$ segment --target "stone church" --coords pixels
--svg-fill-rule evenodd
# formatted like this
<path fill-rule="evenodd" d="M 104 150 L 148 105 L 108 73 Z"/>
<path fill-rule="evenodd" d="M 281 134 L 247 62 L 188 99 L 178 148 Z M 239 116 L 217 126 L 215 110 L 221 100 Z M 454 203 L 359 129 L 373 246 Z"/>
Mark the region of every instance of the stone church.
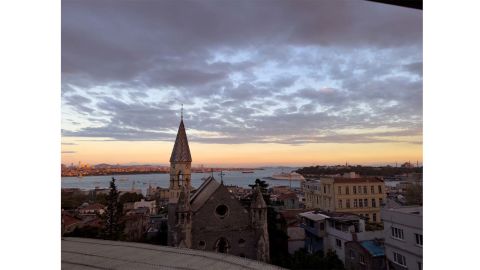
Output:
<path fill-rule="evenodd" d="M 251 259 L 267 262 L 269 261 L 269 240 L 267 226 L 267 206 L 258 186 L 254 190 L 250 207 L 246 208 L 228 192 L 222 181 L 218 182 L 212 176 L 206 179 L 196 191 L 192 192 L 191 179 L 191 164 L 192 160 L 182 115 L 176 139 L 170 159 L 170 179 L 168 213 L 168 244 L 171 246 L 226 253 Z"/>

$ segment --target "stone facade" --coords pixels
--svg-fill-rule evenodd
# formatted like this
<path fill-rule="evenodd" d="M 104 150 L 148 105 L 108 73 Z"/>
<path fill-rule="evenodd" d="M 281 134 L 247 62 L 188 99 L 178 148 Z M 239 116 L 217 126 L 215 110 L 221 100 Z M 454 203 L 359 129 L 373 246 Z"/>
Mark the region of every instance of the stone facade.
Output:
<path fill-rule="evenodd" d="M 191 193 L 191 178 L 190 174 L 191 160 L 184 124 L 182 119 L 170 160 L 171 164 L 170 177 L 170 195 L 168 209 L 168 245 L 173 246 L 225 253 L 266 262 L 269 262 L 269 242 L 267 220 L 267 206 L 264 200 L 259 187 L 254 190 L 250 207 L 248 209 L 242 206 L 238 200 L 228 190 L 223 184 L 223 181 L 219 183 L 212 176 L 205 180 L 195 193 Z"/>

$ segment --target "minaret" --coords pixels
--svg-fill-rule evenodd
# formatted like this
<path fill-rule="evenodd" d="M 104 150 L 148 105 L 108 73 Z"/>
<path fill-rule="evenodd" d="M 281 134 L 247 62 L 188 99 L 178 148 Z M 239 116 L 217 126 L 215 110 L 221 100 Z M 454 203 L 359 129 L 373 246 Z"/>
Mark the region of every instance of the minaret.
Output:
<path fill-rule="evenodd" d="M 269 240 L 267 218 L 267 206 L 263 198 L 260 187 L 257 183 L 254 189 L 251 204 L 250 206 L 251 224 L 255 231 L 255 235 L 257 243 L 256 245 L 257 251 L 257 260 L 267 262 L 269 262 Z"/>
<path fill-rule="evenodd" d="M 176 230 L 176 221 L 177 217 L 176 215 L 177 205 L 181 192 L 185 192 L 185 199 L 189 201 L 190 197 L 191 183 L 191 164 L 192 160 L 189 147 L 183 119 L 183 104 L 182 106 L 181 119 L 172 153 L 170 159 L 170 180 L 169 193 L 168 216 L 168 245 L 173 246 L 178 246 L 180 243 L 176 241 L 174 236 L 177 235 Z M 183 187 L 185 191 L 181 191 Z"/>

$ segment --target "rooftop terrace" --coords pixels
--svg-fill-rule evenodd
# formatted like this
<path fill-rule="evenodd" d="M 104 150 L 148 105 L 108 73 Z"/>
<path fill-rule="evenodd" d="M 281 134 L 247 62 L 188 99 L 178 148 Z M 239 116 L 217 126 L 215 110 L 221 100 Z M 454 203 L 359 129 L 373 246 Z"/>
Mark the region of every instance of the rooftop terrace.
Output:
<path fill-rule="evenodd" d="M 218 253 L 145 244 L 139 243 L 80 238 L 62 238 L 61 249 L 61 257 L 62 269 L 134 269 L 138 270 L 149 269 L 223 269 L 260 269 L 264 270 L 273 269 L 283 269 L 276 266 L 256 261 L 230 255 Z"/>

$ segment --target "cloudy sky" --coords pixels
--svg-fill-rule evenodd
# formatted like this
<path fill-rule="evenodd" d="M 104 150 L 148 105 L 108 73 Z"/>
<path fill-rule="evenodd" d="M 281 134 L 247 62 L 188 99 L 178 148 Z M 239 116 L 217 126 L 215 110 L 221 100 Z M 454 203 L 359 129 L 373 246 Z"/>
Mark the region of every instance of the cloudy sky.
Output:
<path fill-rule="evenodd" d="M 317 0 L 178 1 L 64 1 L 62 9 L 62 162 L 115 163 L 167 163 L 179 123 L 181 104 L 184 104 L 184 118 L 195 164 L 222 165 L 267 165 L 271 164 L 300 165 L 349 163 L 376 164 L 422 160 L 422 11 L 418 10 L 363 1 Z"/>

